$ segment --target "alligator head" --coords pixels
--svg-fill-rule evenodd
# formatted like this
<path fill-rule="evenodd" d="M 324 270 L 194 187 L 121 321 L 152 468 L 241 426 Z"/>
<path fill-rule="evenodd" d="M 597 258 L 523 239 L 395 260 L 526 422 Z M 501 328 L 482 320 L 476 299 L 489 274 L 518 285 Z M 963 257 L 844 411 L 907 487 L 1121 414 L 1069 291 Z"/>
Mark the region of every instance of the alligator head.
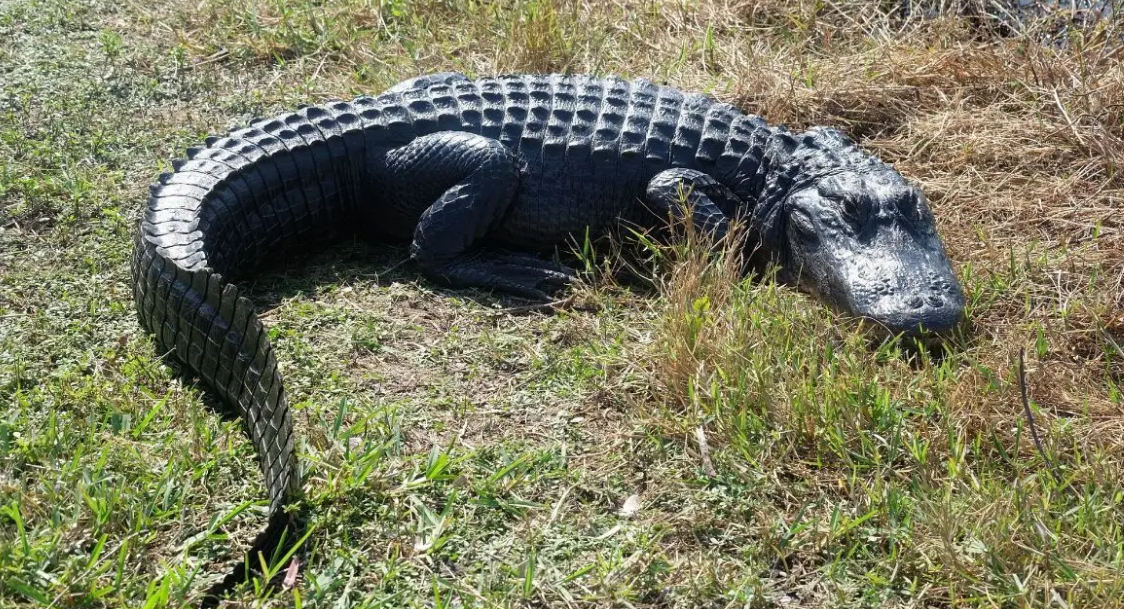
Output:
<path fill-rule="evenodd" d="M 923 332 L 942 333 L 954 327 L 961 319 L 966 300 L 936 228 L 923 192 L 888 165 L 876 161 L 825 163 L 819 165 L 794 174 L 798 176 L 777 192 L 767 214 L 768 250 L 781 261 L 780 280 L 796 285 L 845 314 L 863 318 L 890 334 L 918 335 Z M 827 137 L 837 146 L 854 144 L 843 135 L 829 130 L 819 130 L 814 133 L 818 145 Z"/>

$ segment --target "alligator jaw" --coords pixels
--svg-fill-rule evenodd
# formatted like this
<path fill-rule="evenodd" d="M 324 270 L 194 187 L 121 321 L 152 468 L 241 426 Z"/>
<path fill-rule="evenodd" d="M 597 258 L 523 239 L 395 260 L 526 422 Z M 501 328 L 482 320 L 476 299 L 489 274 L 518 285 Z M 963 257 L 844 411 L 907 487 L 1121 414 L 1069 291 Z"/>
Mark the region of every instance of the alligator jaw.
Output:
<path fill-rule="evenodd" d="M 842 268 L 843 280 L 849 289 L 841 290 L 842 302 L 833 303 L 839 309 L 873 323 L 878 329 L 891 335 L 915 336 L 948 333 L 959 323 L 963 316 L 965 301 L 961 287 L 942 248 L 934 250 L 898 249 L 879 252 L 870 257 L 856 258 Z"/>
<path fill-rule="evenodd" d="M 880 334 L 914 337 L 948 334 L 963 318 L 965 302 L 961 286 L 938 239 L 934 236 L 922 243 L 900 244 L 893 246 L 874 243 L 857 250 L 840 249 L 805 261 L 803 269 L 796 281 L 800 286 L 841 313 L 864 321 Z"/>

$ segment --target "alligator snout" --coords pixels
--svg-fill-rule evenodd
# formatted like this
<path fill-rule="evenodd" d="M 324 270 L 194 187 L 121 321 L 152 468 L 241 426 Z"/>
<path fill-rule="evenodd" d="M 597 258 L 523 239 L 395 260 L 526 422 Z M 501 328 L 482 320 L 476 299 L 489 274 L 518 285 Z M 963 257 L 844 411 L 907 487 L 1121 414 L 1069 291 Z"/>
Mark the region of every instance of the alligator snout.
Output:
<path fill-rule="evenodd" d="M 952 271 L 951 265 L 941 252 L 928 259 L 916 260 L 911 256 L 901 256 L 874 248 L 868 251 L 848 252 L 840 256 L 819 256 L 806 258 L 800 276 L 788 278 L 844 315 L 862 320 L 877 332 L 892 335 L 919 336 L 925 334 L 943 334 L 953 329 L 963 318 L 965 301 L 961 287 Z"/>
<path fill-rule="evenodd" d="M 834 257 L 829 266 L 811 275 L 820 279 L 806 286 L 843 313 L 866 320 L 874 327 L 888 334 L 914 336 L 926 333 L 946 333 L 959 323 L 963 315 L 965 301 L 961 287 L 941 246 L 936 238 L 891 245 L 878 240 L 872 243 L 856 244 L 858 248 Z"/>
<path fill-rule="evenodd" d="M 948 332 L 958 324 L 962 318 L 965 302 L 959 284 L 949 270 L 949 276 L 942 276 L 932 273 L 929 282 L 916 281 L 918 275 L 910 272 L 909 265 L 895 265 L 900 273 L 880 277 L 881 281 L 874 285 L 882 286 L 881 290 L 865 291 L 859 285 L 848 291 L 853 296 L 840 304 L 839 308 L 866 320 L 889 334 L 913 336 L 926 332 L 939 334 Z M 898 284 L 892 288 L 888 287 L 894 283 Z"/>

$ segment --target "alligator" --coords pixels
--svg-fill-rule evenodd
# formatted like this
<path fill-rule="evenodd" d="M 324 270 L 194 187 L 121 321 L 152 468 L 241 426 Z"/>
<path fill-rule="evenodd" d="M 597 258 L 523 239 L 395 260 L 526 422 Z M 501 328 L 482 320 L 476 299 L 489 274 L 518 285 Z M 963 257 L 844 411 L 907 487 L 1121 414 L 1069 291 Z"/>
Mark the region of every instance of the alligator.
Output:
<path fill-rule="evenodd" d="M 132 257 L 133 291 L 140 324 L 169 355 L 210 392 L 239 413 L 258 456 L 270 499 L 269 524 L 253 545 L 264 548 L 292 523 L 282 507 L 300 497 L 301 483 L 293 446 L 294 430 L 278 364 L 266 330 L 236 283 L 269 261 L 351 234 L 376 240 L 409 242 L 409 256 L 426 277 L 445 286 L 491 290 L 541 301 L 573 280 L 575 271 L 542 252 L 565 246 L 575 236 L 606 235 L 624 225 L 659 230 L 677 218 L 722 240 L 736 221 L 748 227 L 743 247 L 778 263 L 781 278 L 838 310 L 896 334 L 945 333 L 960 320 L 965 300 L 921 190 L 837 130 L 817 126 L 798 134 L 711 98 L 646 81 L 571 75 L 513 75 L 473 80 L 455 72 L 415 77 L 378 95 L 306 107 L 204 140 L 152 185 Z"/>

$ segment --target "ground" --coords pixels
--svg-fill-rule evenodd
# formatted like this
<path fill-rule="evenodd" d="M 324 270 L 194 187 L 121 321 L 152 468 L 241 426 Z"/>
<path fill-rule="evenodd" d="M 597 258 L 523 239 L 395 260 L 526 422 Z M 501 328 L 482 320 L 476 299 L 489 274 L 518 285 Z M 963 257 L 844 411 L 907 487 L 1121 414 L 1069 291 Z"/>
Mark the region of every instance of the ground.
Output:
<path fill-rule="evenodd" d="M 5 0 L 0 9 L 0 606 L 194 606 L 265 522 L 261 479 L 238 421 L 221 418 L 205 392 L 175 372 L 136 323 L 127 260 L 148 184 L 201 137 L 298 105 L 371 93 L 420 72 L 572 71 L 643 76 L 711 94 L 794 129 L 823 123 L 841 127 L 925 189 L 969 298 L 967 321 L 942 352 L 919 352 L 879 343 L 810 299 L 769 280 L 739 281 L 727 260 L 690 243 L 661 251 L 624 286 L 591 257 L 587 277 L 557 313 L 507 310 L 518 303 L 480 293 L 443 290 L 422 279 L 402 249 L 355 242 L 281 265 L 244 284 L 265 314 L 294 409 L 310 527 L 295 566 L 272 588 L 252 580 L 231 596 L 231 607 L 1111 607 L 1124 598 L 1124 380 L 1124 58 L 1112 20 L 1042 45 L 1040 24 L 1006 37 L 952 13 L 907 21 L 872 2 L 508 1 L 298 0 Z M 1025 349 L 1027 405 L 1019 398 L 1019 351 Z"/>

